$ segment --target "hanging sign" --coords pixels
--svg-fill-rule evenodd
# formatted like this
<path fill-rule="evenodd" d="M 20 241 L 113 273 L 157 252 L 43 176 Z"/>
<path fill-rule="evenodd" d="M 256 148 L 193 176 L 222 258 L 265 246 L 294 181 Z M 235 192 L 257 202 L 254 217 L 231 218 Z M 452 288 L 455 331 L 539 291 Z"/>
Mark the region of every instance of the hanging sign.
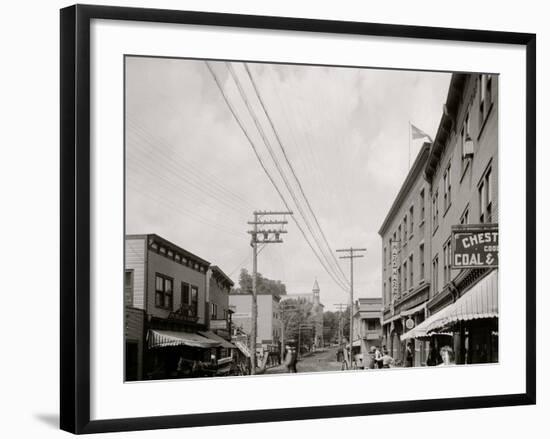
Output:
<path fill-rule="evenodd" d="M 399 262 L 399 241 L 391 241 L 391 268 L 392 272 L 391 277 L 391 283 L 392 297 L 396 297 L 399 292 L 399 278 L 398 274 Z"/>
<path fill-rule="evenodd" d="M 452 227 L 452 243 L 451 247 L 452 255 L 452 269 L 477 268 L 485 268 L 498 267 L 499 251 L 499 233 L 497 224 L 481 224 L 477 225 L 461 225 Z"/>

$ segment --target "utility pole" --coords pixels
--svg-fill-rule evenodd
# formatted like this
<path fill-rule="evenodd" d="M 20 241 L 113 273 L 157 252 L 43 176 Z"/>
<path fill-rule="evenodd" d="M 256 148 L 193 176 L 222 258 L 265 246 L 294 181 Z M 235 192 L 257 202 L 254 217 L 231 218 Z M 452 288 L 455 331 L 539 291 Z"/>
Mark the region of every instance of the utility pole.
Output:
<path fill-rule="evenodd" d="M 338 333 L 339 347 L 342 347 L 343 326 L 343 318 L 342 320 L 343 312 L 347 305 L 343 303 L 337 303 L 339 304 L 334 304 L 337 308 L 340 314 L 339 315 L 338 323 L 339 323 Z"/>
<path fill-rule="evenodd" d="M 337 249 L 336 252 L 344 252 L 347 254 L 339 257 L 342 259 L 350 259 L 350 315 L 349 313 L 350 324 L 349 333 L 350 337 L 349 344 L 350 342 L 349 368 L 351 368 L 352 362 L 353 340 L 353 294 L 354 290 L 353 269 L 353 259 L 363 257 L 365 256 L 357 253 L 366 252 L 367 248 L 353 248 L 351 247 L 347 249 Z"/>
<path fill-rule="evenodd" d="M 252 297 L 252 307 L 250 343 L 251 375 L 256 374 L 256 354 L 257 332 L 257 317 L 258 313 L 257 306 L 257 266 L 258 244 L 266 245 L 283 242 L 280 235 L 288 232 L 282 227 L 289 222 L 285 220 L 270 220 L 262 219 L 265 217 L 285 215 L 292 215 L 292 211 L 253 211 L 254 220 L 247 223 L 254 228 L 247 233 L 251 234 L 251 244 L 253 251 Z M 265 228 L 273 225 L 279 226 L 279 228 Z"/>
<path fill-rule="evenodd" d="M 298 309 L 294 306 L 291 306 L 287 307 L 286 305 L 286 301 L 282 301 L 280 306 L 281 316 L 281 347 L 280 351 L 281 365 L 284 361 L 284 357 L 285 351 L 284 353 L 285 345 L 285 334 L 286 330 L 285 319 L 285 315 L 287 311 L 295 311 Z M 290 324 L 290 320 L 289 318 L 289 322 Z"/>

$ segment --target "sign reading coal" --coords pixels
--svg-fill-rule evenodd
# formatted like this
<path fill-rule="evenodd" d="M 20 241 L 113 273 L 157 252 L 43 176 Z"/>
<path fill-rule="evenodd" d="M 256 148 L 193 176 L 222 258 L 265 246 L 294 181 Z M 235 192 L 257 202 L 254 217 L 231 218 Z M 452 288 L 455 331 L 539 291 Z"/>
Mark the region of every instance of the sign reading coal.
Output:
<path fill-rule="evenodd" d="M 485 268 L 498 267 L 499 251 L 499 238 L 498 225 L 494 224 L 482 224 L 478 225 L 461 225 L 452 227 L 452 269 L 477 268 Z"/>

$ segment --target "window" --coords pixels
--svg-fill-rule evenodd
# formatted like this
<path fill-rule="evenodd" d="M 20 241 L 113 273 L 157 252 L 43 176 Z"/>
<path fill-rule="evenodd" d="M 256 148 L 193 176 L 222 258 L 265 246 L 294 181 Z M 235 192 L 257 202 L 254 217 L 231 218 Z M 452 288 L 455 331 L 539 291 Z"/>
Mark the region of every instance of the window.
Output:
<path fill-rule="evenodd" d="M 173 279 L 172 279 L 160 274 L 156 274 L 155 289 L 155 306 L 172 310 L 172 306 L 173 286 Z"/>
<path fill-rule="evenodd" d="M 401 234 L 401 225 L 399 225 L 398 228 L 398 233 L 397 231 L 398 237 L 399 241 L 400 240 L 402 235 Z"/>
<path fill-rule="evenodd" d="M 462 154 L 461 153 L 462 161 L 462 171 L 464 172 L 469 163 L 470 160 L 474 153 L 474 145 L 471 134 L 470 123 L 470 108 L 469 106 L 464 119 L 461 131 L 460 137 Z"/>
<path fill-rule="evenodd" d="M 443 177 L 444 195 L 444 211 L 445 213 L 451 204 L 451 164 L 449 163 Z"/>
<path fill-rule="evenodd" d="M 386 269 L 386 256 L 387 250 L 385 246 L 383 249 L 383 270 L 385 273 Z"/>
<path fill-rule="evenodd" d="M 434 294 L 434 295 L 438 293 L 439 286 L 438 283 L 438 276 L 439 262 L 438 255 L 436 255 L 433 260 L 432 265 L 432 286 Z"/>
<path fill-rule="evenodd" d="M 368 319 L 367 322 L 367 330 L 372 331 L 376 330 L 376 321 L 372 319 Z"/>
<path fill-rule="evenodd" d="M 384 280 L 383 285 L 384 302 L 385 300 L 386 304 L 389 300 L 388 299 L 387 288 L 387 284 Z"/>
<path fill-rule="evenodd" d="M 460 219 L 460 225 L 469 224 L 469 206 L 467 206 L 462 215 Z"/>
<path fill-rule="evenodd" d="M 134 278 L 134 270 L 130 269 L 125 271 L 124 283 L 125 299 L 125 305 L 128 306 L 133 306 L 133 300 Z"/>
<path fill-rule="evenodd" d="M 409 288 L 411 288 L 412 289 L 414 285 L 414 270 L 413 257 L 412 253 L 409 257 Z"/>
<path fill-rule="evenodd" d="M 444 285 L 448 284 L 450 282 L 451 278 L 451 239 L 449 238 L 443 247 L 444 265 Z"/>
<path fill-rule="evenodd" d="M 490 223 L 492 220 L 492 209 L 493 211 L 492 194 L 491 169 L 490 167 L 486 172 L 479 185 L 479 196 L 480 218 L 480 223 Z"/>
<path fill-rule="evenodd" d="M 424 280 L 425 276 L 425 264 L 424 257 L 425 259 L 424 250 L 424 243 L 419 244 L 419 275 L 420 281 Z"/>
<path fill-rule="evenodd" d="M 403 245 L 405 245 L 407 240 L 407 233 L 408 229 L 407 222 L 407 216 L 405 216 L 403 220 Z"/>
<path fill-rule="evenodd" d="M 433 228 L 433 232 L 434 230 L 434 233 L 438 226 L 438 219 L 439 215 L 438 206 L 438 191 L 436 190 L 432 200 L 432 213 L 433 219 L 432 217 Z"/>
<path fill-rule="evenodd" d="M 479 122 L 480 132 L 491 108 L 493 102 L 492 89 L 492 83 L 493 79 L 492 75 L 488 74 L 480 75 L 479 84 L 480 84 L 479 105 Z"/>
<path fill-rule="evenodd" d="M 420 217 L 419 219 L 420 223 L 423 223 L 425 219 L 425 191 L 423 188 L 420 193 Z"/>
<path fill-rule="evenodd" d="M 217 304 L 213 303 L 211 303 L 211 319 L 217 319 Z"/>
<path fill-rule="evenodd" d="M 403 262 L 403 291 L 406 292 L 408 287 L 407 286 L 407 278 L 408 274 L 407 267 L 407 261 Z"/>
<path fill-rule="evenodd" d="M 409 210 L 410 225 L 408 226 L 410 227 L 409 232 L 409 238 L 412 238 L 413 234 L 414 224 L 414 206 L 411 206 Z"/>
<path fill-rule="evenodd" d="M 182 282 L 181 287 L 181 301 L 182 305 L 189 305 L 190 303 L 190 285 Z"/>
<path fill-rule="evenodd" d="M 194 286 L 191 286 L 191 296 L 190 309 L 193 316 L 198 316 L 198 288 Z"/>

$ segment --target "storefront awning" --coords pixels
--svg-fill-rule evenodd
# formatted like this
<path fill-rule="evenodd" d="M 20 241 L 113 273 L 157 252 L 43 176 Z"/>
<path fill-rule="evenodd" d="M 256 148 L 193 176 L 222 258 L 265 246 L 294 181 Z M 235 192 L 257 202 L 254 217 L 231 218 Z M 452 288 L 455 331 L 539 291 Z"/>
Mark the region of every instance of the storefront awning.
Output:
<path fill-rule="evenodd" d="M 219 341 L 210 339 L 202 336 L 196 333 L 175 331 L 155 330 L 149 330 L 147 337 L 148 348 L 155 348 L 175 346 L 185 346 L 201 348 L 213 348 L 222 345 Z"/>
<path fill-rule="evenodd" d="M 402 311 L 401 311 L 400 315 L 401 317 L 413 315 L 414 314 L 421 311 L 424 311 L 426 307 L 426 302 L 423 303 L 415 307 Z"/>
<path fill-rule="evenodd" d="M 437 333 L 441 333 L 451 324 L 461 320 L 470 320 L 482 318 L 493 318 L 498 317 L 498 272 L 495 270 L 476 284 L 454 303 L 429 317 L 417 326 L 401 336 L 401 340 L 426 337 Z"/>
<path fill-rule="evenodd" d="M 440 313 L 436 313 L 429 317 L 425 320 L 412 329 L 407 332 L 400 337 L 402 341 L 409 339 L 416 338 L 420 338 L 429 337 L 428 330 L 429 325 L 435 321 L 439 316 Z"/>
<path fill-rule="evenodd" d="M 396 314 L 388 319 L 384 319 L 382 316 L 382 325 L 385 325 L 392 322 L 393 321 L 400 319 L 402 317 L 398 314 Z"/>
<path fill-rule="evenodd" d="M 353 347 L 357 347 L 361 346 L 361 341 L 362 340 L 358 339 L 353 342 Z M 349 348 L 349 342 L 346 346 L 346 348 Z"/>
<path fill-rule="evenodd" d="M 215 341 L 219 342 L 221 347 L 229 349 L 233 349 L 237 347 L 220 336 L 210 331 L 199 331 L 198 333 L 203 336 L 214 341 Z"/>
<path fill-rule="evenodd" d="M 443 329 L 459 321 L 467 321 L 477 319 L 498 318 L 498 271 L 494 270 L 475 285 L 454 303 L 435 315 L 438 317 L 430 323 L 427 329 L 431 332 Z"/>
<path fill-rule="evenodd" d="M 235 340 L 234 343 L 235 345 L 239 350 L 242 353 L 247 357 L 250 357 L 250 351 L 247 345 L 244 341 L 240 340 Z"/>

